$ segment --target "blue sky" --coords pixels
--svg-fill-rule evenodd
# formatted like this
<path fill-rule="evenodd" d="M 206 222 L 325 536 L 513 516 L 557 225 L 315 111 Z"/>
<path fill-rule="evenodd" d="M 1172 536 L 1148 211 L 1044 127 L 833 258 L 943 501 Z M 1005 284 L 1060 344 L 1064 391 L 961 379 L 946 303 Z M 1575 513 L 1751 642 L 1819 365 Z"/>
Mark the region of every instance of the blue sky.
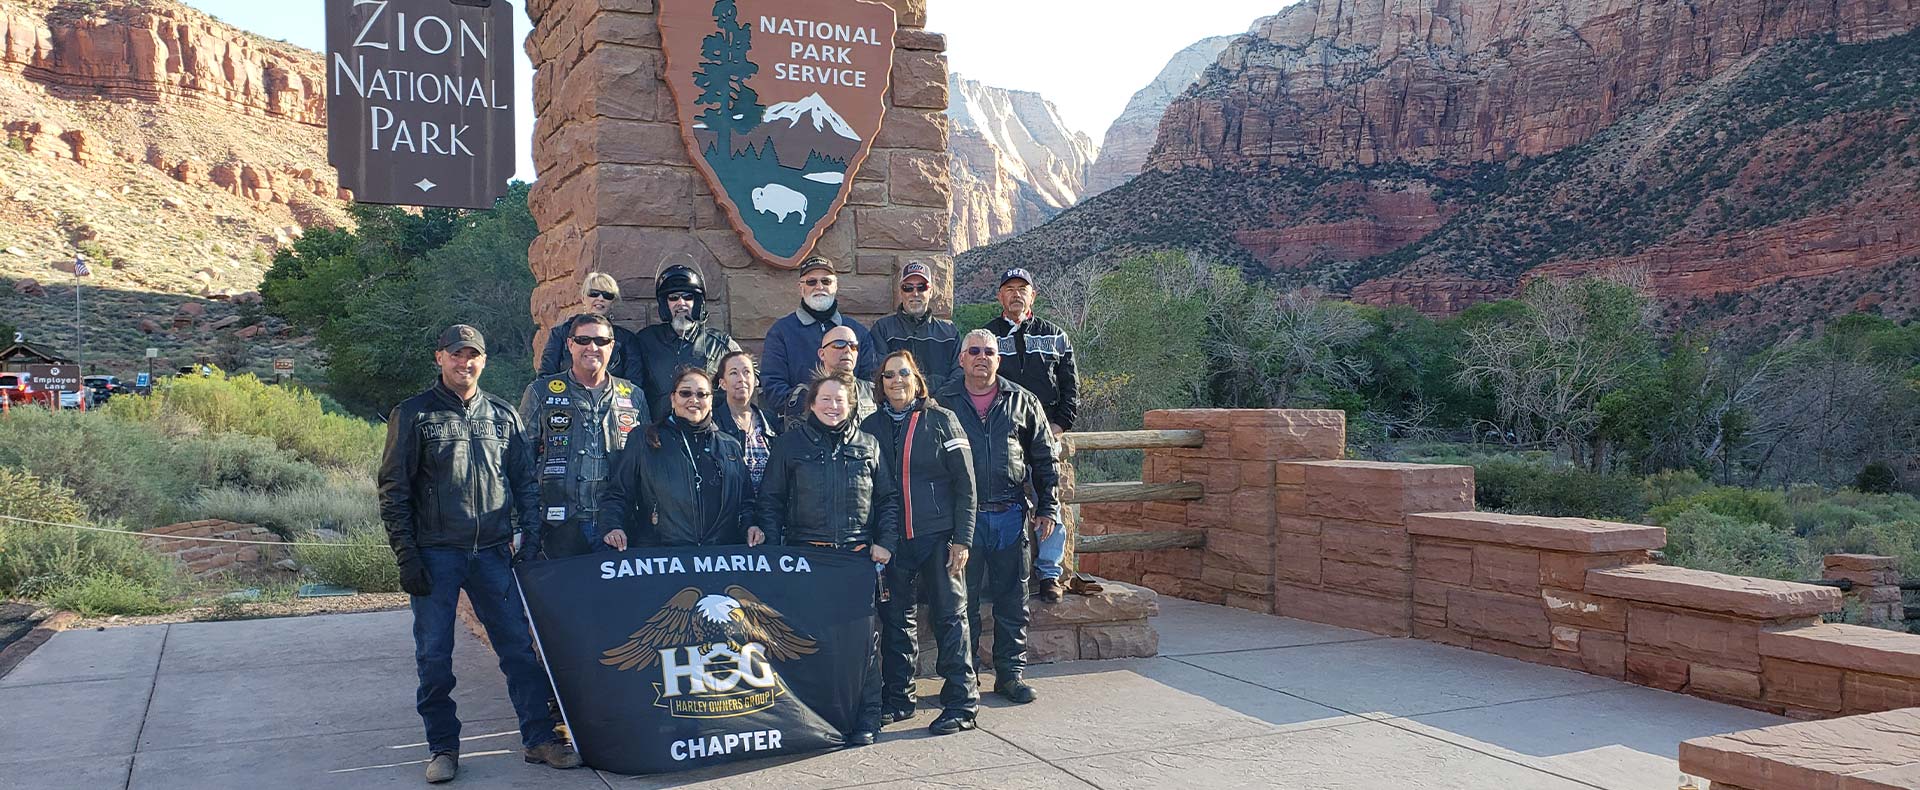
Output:
<path fill-rule="evenodd" d="M 948 35 L 949 67 L 967 77 L 993 86 L 1037 91 L 1055 103 L 1069 126 L 1098 140 L 1134 91 L 1146 85 L 1175 52 L 1204 37 L 1246 31 L 1255 19 L 1278 11 L 1293 0 L 1204 0 L 1183 4 L 1175 14 L 1166 3 L 1120 0 L 930 0 L 928 29 Z M 324 48 L 323 3 L 319 0 L 184 0 L 190 4 L 242 29 L 318 51 Z M 520 77 L 517 82 L 520 178 L 533 179 L 529 144 L 533 118 L 530 106 L 531 70 L 522 51 L 516 46 Z M 529 26 L 523 14 L 515 13 L 517 32 L 523 38 Z"/>

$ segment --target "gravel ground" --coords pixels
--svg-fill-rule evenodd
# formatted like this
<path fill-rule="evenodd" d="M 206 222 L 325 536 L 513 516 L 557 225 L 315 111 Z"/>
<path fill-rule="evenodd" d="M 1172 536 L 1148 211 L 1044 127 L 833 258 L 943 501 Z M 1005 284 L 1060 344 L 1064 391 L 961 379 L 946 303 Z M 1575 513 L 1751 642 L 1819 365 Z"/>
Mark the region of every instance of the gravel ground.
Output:
<path fill-rule="evenodd" d="M 408 606 L 408 596 L 404 593 L 370 593 L 348 596 L 248 603 L 237 607 L 205 606 L 186 609 L 162 615 L 142 616 L 113 616 L 79 619 L 71 625 L 75 629 L 180 623 L 200 621 L 293 617 L 317 614 L 351 613 L 402 609 Z"/>

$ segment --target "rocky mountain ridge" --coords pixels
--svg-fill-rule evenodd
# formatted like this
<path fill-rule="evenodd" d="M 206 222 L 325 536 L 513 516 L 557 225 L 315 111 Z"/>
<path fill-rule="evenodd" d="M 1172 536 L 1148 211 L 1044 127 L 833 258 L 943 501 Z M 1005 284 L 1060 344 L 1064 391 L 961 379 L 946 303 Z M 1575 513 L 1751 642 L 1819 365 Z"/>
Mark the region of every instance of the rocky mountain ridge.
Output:
<path fill-rule="evenodd" d="M 1200 40 L 1176 53 L 1150 83 L 1133 94 L 1123 111 L 1106 130 L 1096 159 L 1087 176 L 1085 190 L 1087 197 L 1126 183 L 1141 172 L 1158 137 L 1160 123 L 1171 103 L 1198 79 L 1205 70 L 1216 62 L 1222 52 L 1237 36 L 1217 36 Z"/>
<path fill-rule="evenodd" d="M 992 87 L 954 74 L 949 77 L 948 135 L 954 192 L 952 209 L 953 245 L 958 252 L 1032 228 L 1078 202 L 1085 192 L 1087 173 L 1097 153 L 1090 136 L 1067 128 L 1053 104 L 1037 93 Z"/>
<path fill-rule="evenodd" d="M 1035 231 L 961 257 L 960 279 L 1016 261 L 1043 268 L 1155 249 L 1187 249 L 1280 279 L 1379 304 L 1406 304 L 1437 315 L 1510 294 L 1529 276 L 1642 267 L 1655 294 L 1674 307 L 1815 297 L 1824 307 L 1912 311 L 1915 298 L 1867 291 L 1908 280 L 1920 261 L 1916 192 L 1920 142 L 1913 120 L 1920 103 L 1920 4 L 1743 0 L 1707 6 L 1664 0 L 1627 4 L 1595 2 L 1392 4 L 1371 0 L 1307 0 L 1265 20 L 1226 48 L 1216 67 L 1168 108 L 1146 175 L 1078 206 Z M 1795 312 L 1765 301 L 1762 313 Z"/>

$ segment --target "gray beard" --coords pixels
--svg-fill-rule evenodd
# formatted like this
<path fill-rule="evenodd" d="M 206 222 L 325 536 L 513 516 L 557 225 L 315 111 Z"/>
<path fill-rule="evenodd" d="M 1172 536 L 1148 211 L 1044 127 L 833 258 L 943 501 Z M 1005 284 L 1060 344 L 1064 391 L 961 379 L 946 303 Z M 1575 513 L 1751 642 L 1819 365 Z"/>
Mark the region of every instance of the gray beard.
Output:
<path fill-rule="evenodd" d="M 907 315 L 917 320 L 924 319 L 930 312 L 930 305 L 917 311 L 910 309 L 903 305 L 901 308 L 902 313 Z"/>
<path fill-rule="evenodd" d="M 836 297 L 832 295 L 819 295 L 805 298 L 804 302 L 808 307 L 817 312 L 825 312 L 831 309 L 835 305 Z"/>
<path fill-rule="evenodd" d="M 688 317 L 680 315 L 675 315 L 671 321 L 672 328 L 677 335 L 684 336 L 697 326 L 697 322 Z"/>

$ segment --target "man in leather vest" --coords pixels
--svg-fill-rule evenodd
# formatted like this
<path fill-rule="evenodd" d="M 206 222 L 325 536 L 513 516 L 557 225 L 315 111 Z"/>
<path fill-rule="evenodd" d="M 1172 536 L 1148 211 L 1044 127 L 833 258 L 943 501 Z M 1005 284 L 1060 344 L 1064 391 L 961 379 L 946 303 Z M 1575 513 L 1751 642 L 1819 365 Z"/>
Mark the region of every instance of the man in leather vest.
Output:
<path fill-rule="evenodd" d="M 649 423 L 657 421 L 668 413 L 675 374 L 683 367 L 696 367 L 704 370 L 718 380 L 720 358 L 740 347 L 726 333 L 706 325 L 704 282 L 698 272 L 686 265 L 674 265 L 662 271 L 658 277 L 655 292 L 660 322 L 637 332 L 637 348 L 628 352 L 639 360 L 638 384 L 646 397 Z"/>
<path fill-rule="evenodd" d="M 573 363 L 569 370 L 536 379 L 527 387 L 520 404 L 520 415 L 537 438 L 534 449 L 540 488 L 540 517 L 544 525 L 542 543 L 549 558 L 583 555 L 607 545 L 624 551 L 624 535 L 607 544 L 599 520 L 601 498 L 613 480 L 613 466 L 631 431 L 645 425 L 644 406 L 636 401 L 640 395 L 628 380 L 612 375 L 608 366 L 616 350 L 612 323 L 602 315 L 581 314 L 568 323 L 569 352 Z"/>
<path fill-rule="evenodd" d="M 455 325 L 441 334 L 434 360 L 442 373 L 432 388 L 399 404 L 388 418 L 386 443 L 378 476 L 379 507 L 412 609 L 418 686 L 416 707 L 424 722 L 430 755 L 425 776 L 432 784 L 452 780 L 458 772 L 461 724 L 455 713 L 453 661 L 455 610 L 464 589 L 497 654 L 521 732 L 525 760 L 563 768 L 579 767 L 581 758 L 557 739 L 547 705 L 548 683 L 533 650 L 511 564 L 538 552 L 538 492 L 528 434 L 509 403 L 478 388 L 486 360 L 484 337 L 471 326 Z"/>

